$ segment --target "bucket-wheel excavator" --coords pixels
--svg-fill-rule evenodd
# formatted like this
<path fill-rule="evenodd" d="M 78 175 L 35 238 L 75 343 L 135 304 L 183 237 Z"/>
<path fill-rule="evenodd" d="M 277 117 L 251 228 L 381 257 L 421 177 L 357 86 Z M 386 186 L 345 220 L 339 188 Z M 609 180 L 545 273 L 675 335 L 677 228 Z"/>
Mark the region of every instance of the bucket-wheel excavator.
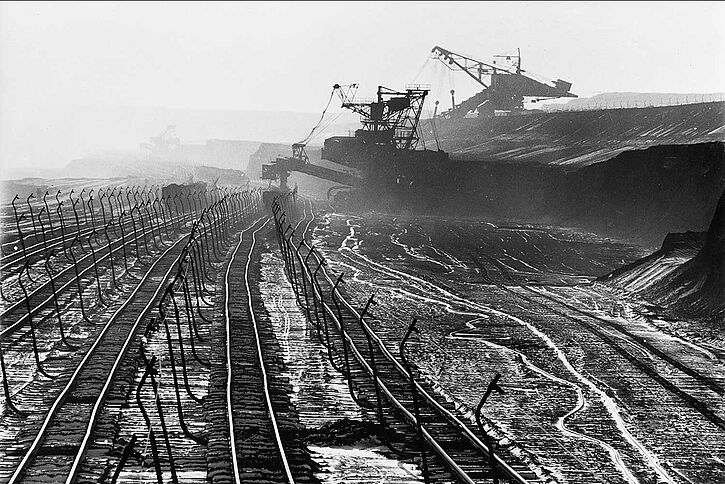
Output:
<path fill-rule="evenodd" d="M 485 89 L 461 105 L 456 105 L 453 90 L 451 90 L 453 111 L 461 107 L 460 111 L 464 114 L 473 108 L 483 111 L 505 110 L 512 111 L 523 110 L 525 97 L 535 101 L 567 97 L 574 98 L 578 96 L 570 92 L 572 84 L 562 79 L 550 82 L 545 82 L 536 79 L 521 67 L 521 56 L 519 48 L 516 54 L 494 56 L 493 60 L 485 62 L 436 46 L 431 50 L 431 58 L 440 60 L 451 71 L 461 71 L 465 73 Z"/>
<path fill-rule="evenodd" d="M 368 183 L 381 181 L 381 177 L 394 182 L 402 180 L 401 169 L 408 168 L 411 163 L 447 161 L 447 155 L 443 151 L 416 150 L 420 141 L 418 126 L 425 98 L 429 91 L 429 86 L 410 85 L 403 91 L 396 91 L 382 86 L 378 87 L 376 100 L 355 100 L 358 84 L 343 85 L 335 84 L 321 119 L 305 139 L 292 145 L 292 157 L 278 157 L 273 163 L 262 165 L 262 179 L 279 180 L 280 188 L 286 189 L 288 176 L 293 170 L 356 188 Z M 335 136 L 325 140 L 321 158 L 360 171 L 361 176 L 324 167 L 310 163 L 305 147 L 320 125 L 335 93 L 339 96 L 343 107 L 361 115 L 362 128 L 357 130 L 354 136 Z"/>

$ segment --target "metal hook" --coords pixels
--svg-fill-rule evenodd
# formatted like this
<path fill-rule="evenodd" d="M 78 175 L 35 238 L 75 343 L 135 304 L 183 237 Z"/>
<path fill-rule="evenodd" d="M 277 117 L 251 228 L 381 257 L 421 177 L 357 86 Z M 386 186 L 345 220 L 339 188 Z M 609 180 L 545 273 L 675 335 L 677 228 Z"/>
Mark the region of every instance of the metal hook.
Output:
<path fill-rule="evenodd" d="M 500 394 L 505 394 L 504 390 L 497 384 L 501 376 L 500 373 L 496 373 L 496 374 L 487 387 L 487 388 L 476 409 L 475 414 L 476 421 L 479 431 L 484 435 L 489 452 L 489 460 L 493 477 L 494 484 L 499 484 L 497 467 L 495 457 L 495 444 L 490 436 L 484 431 L 481 415 L 483 406 L 493 391 L 495 391 Z"/>
<path fill-rule="evenodd" d="M 405 354 L 405 346 L 409 338 L 413 332 L 420 333 L 416 326 L 417 320 L 414 318 L 408 328 L 399 346 L 399 352 L 402 363 L 409 375 L 410 387 L 413 404 L 416 423 L 416 430 L 419 448 L 421 455 L 421 465 L 425 484 L 429 484 L 430 479 L 426 453 L 422 430 L 422 425 L 416 387 L 412 367 Z"/>

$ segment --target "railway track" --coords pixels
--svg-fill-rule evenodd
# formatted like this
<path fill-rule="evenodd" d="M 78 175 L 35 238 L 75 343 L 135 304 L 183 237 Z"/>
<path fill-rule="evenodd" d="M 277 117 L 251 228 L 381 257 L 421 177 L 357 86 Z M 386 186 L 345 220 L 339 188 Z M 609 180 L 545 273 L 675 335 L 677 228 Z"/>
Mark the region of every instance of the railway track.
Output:
<path fill-rule="evenodd" d="M 97 237 L 95 247 L 91 240 L 93 235 L 98 235 L 96 229 L 89 229 L 86 233 L 88 237 L 85 245 L 83 239 L 74 237 L 70 248 L 66 250 L 63 239 L 54 245 L 62 247 L 67 260 L 63 264 L 60 251 L 43 242 L 28 248 L 32 253 L 41 252 L 45 258 L 44 273 L 34 281 L 29 278 L 32 265 L 28 259 L 19 269 L 11 262 L 4 265 L 14 267 L 16 286 L 27 286 L 28 290 L 23 287 L 23 294 L 19 299 L 4 306 L 0 318 L 2 325 L 0 332 L 0 342 L 19 330 L 28 331 L 30 319 L 48 319 L 37 317 L 41 311 L 49 307 L 65 294 L 76 290 L 81 293 L 96 280 L 98 298 L 102 303 L 103 295 L 100 286 L 99 267 L 105 278 L 116 281 L 116 265 L 120 275 L 125 273 L 120 267 L 125 266 L 128 270 L 128 258 L 131 253 L 131 263 L 138 262 L 145 263 L 144 258 L 151 259 L 165 247 L 164 234 L 172 241 L 174 237 L 178 237 L 178 229 L 199 214 L 203 215 L 213 208 L 213 204 L 200 211 L 184 212 L 168 219 L 151 218 L 149 211 L 146 224 L 140 216 L 138 225 L 133 217 L 128 217 L 119 225 L 112 226 L 120 229 L 121 234 L 112 240 L 106 236 L 107 244 L 99 244 Z M 55 254 L 54 264 L 61 265 L 60 270 L 51 268 L 50 261 Z M 81 249 L 79 255 L 75 256 L 74 244 Z M 80 305 L 85 319 L 85 309 L 81 298 Z M 73 263 L 67 263 L 69 253 Z M 145 255 L 140 253 L 143 245 Z M 20 279 L 25 275 L 25 283 Z M 104 229 L 104 235 L 109 235 Z"/>
<path fill-rule="evenodd" d="M 24 400 L 20 403 L 28 406 L 33 405 L 33 413 L 45 414 L 43 419 L 33 422 L 25 421 L 23 429 L 17 437 L 17 444 L 3 461 L 0 476 L 10 474 L 9 483 L 48 479 L 72 481 L 77 464 L 82 456 L 82 450 L 91 433 L 95 416 L 114 377 L 116 368 L 128 349 L 142 322 L 153 307 L 172 272 L 188 237 L 183 237 L 173 244 L 154 262 L 144 276 L 141 282 L 105 324 L 95 340 L 57 395 L 38 395 L 36 401 Z"/>
<path fill-rule="evenodd" d="M 127 271 L 123 271 L 119 253 L 132 248 L 122 246 L 134 243 L 134 240 L 120 240 L 115 247 L 114 265 L 118 274 L 117 279 L 110 266 L 110 255 L 86 256 L 75 266 L 66 267 L 29 294 L 22 300 L 8 308 L 2 314 L 3 328 L 0 332 L 4 363 L 3 373 L 6 379 L 2 382 L 9 387 L 7 392 L 13 400 L 31 382 L 36 372 L 46 376 L 42 353 L 52 366 L 62 365 L 61 360 L 75 357 L 76 343 L 72 342 L 71 333 L 95 334 L 97 328 L 91 318 L 104 318 L 103 311 L 112 309 L 121 293 L 132 290 L 144 276 L 144 272 L 148 266 L 132 262 Z M 27 355 L 35 355 L 35 371 L 29 372 L 24 360 Z M 151 258 L 162 251 L 158 250 L 149 252 Z M 139 233 L 136 240 L 147 235 Z M 105 300 L 100 299 L 103 293 Z"/>
<path fill-rule="evenodd" d="M 107 397 L 110 401 L 101 414 L 92 441 L 88 443 L 86 453 L 78 474 L 78 482 L 122 482 L 151 479 L 157 482 L 203 482 L 207 474 L 206 454 L 215 433 L 207 427 L 207 414 L 204 410 L 208 401 L 210 361 L 218 352 L 213 340 L 214 326 L 205 316 L 211 308 L 203 295 L 211 296 L 202 285 L 209 276 L 198 266 L 206 264 L 203 254 L 207 251 L 224 250 L 232 241 L 229 229 L 242 223 L 250 216 L 250 207 L 237 206 L 238 212 L 231 215 L 231 203 L 228 211 L 222 211 L 226 221 L 208 229 L 210 233 L 216 233 L 216 240 L 209 238 L 207 245 L 197 233 L 196 240 L 202 244 L 190 244 L 179 270 L 160 299 L 158 318 L 146 328 L 139 355 L 129 354 L 122 363 L 117 381 L 111 388 Z M 219 260 L 207 259 L 210 263 L 206 269 L 213 275 L 220 269 Z M 134 463 L 119 458 L 121 453 L 126 456 L 134 454 L 145 460 Z M 199 307 L 199 296 L 206 307 Z M 197 305 L 193 304 L 195 292 Z"/>
<path fill-rule="evenodd" d="M 102 234 L 106 224 L 100 222 L 101 217 L 98 213 L 99 222 L 95 224 L 83 222 L 64 227 L 62 234 L 60 228 L 49 229 L 44 233 L 45 239 L 33 231 L 39 227 L 34 228 L 28 224 L 20 229 L 29 232 L 23 236 L 22 244 L 19 237 L 3 244 L 13 249 L 7 251 L 0 260 L 0 270 L 5 274 L 12 272 L 13 267 L 18 267 L 27 260 L 34 263 L 42 260 L 46 251 L 52 249 L 60 249 L 73 241 L 75 237 L 86 238 L 95 230 Z M 125 222 L 127 230 L 131 228 L 131 223 L 127 216 L 127 221 Z M 116 238 L 118 228 L 114 226 L 112 232 Z M 18 228 L 11 225 L 8 230 L 15 232 Z M 21 250 L 21 245 L 25 246 L 25 251 Z M 3 225 L 8 226 L 7 222 Z"/>
<path fill-rule="evenodd" d="M 0 338 L 3 361 L 3 385 L 8 387 L 6 393 L 11 399 L 22 398 L 22 394 L 41 375 L 46 378 L 49 374 L 45 364 L 55 369 L 67 368 L 67 362 L 78 361 L 79 351 L 85 349 L 84 342 L 73 342 L 73 334 L 94 336 L 98 330 L 98 323 L 104 321 L 110 311 L 119 304 L 119 295 L 135 290 L 144 278 L 144 273 L 148 266 L 141 264 L 131 264 L 126 273 L 118 269 L 117 284 L 112 285 L 109 255 L 107 251 L 104 257 L 100 255 L 94 259 L 90 254 L 80 261 L 78 266 L 71 266 L 53 274 L 53 278 L 42 284 L 21 300 L 7 308 L 2 314 L 3 327 L 0 333 Z M 114 266 L 123 266 L 118 253 L 125 249 L 120 241 L 115 247 Z M 35 355 L 35 365 L 29 366 L 26 361 L 30 355 Z M 102 292 L 106 295 L 105 300 L 95 299 Z M 132 244 L 134 240 L 126 240 L 124 244 Z M 101 286 L 107 287 L 109 291 L 101 291 Z M 162 252 L 150 252 L 153 257 Z M 138 234 L 138 238 L 145 237 L 145 234 Z M 3 412 L 13 409 L 10 405 Z M 180 235 L 174 234 L 178 241 Z M 115 294 L 109 294 L 112 288 Z"/>
<path fill-rule="evenodd" d="M 309 457 L 302 442 L 299 424 L 289 401 L 289 383 L 279 376 L 281 371 L 276 342 L 256 284 L 251 283 L 259 278 L 260 254 L 259 239 L 269 231 L 271 225 L 269 217 L 262 217 L 242 231 L 230 255 L 230 262 L 222 273 L 217 292 L 220 303 L 217 320 L 223 322 L 225 352 L 223 361 L 218 361 L 216 384 L 213 380 L 210 395 L 209 412 L 214 432 L 209 443 L 209 475 L 213 482 L 261 482 L 308 483 L 317 482 L 313 476 Z"/>
<path fill-rule="evenodd" d="M 504 447 L 491 454 L 487 437 L 457 415 L 455 406 L 437 394 L 427 382 L 411 376 L 403 361 L 394 356 L 386 343 L 366 321 L 367 307 L 360 312 L 349 304 L 339 288 L 339 280 L 333 280 L 324 267 L 322 257 L 303 239 L 297 238 L 280 215 L 281 208 L 275 212 L 280 246 L 292 285 L 298 293 L 298 300 L 329 348 L 330 357 L 348 378 L 365 375 L 365 384 L 372 387 L 372 395 L 355 397 L 361 402 L 367 401 L 367 405 L 377 407 L 378 420 L 383 429 L 394 429 L 409 436 L 408 441 L 423 443 L 425 454 L 420 454 L 420 463 L 428 459 L 428 472 L 433 480 L 455 480 L 468 483 L 489 482 L 493 480 L 504 482 L 539 482 L 539 477 Z M 411 457 L 410 450 L 402 450 Z M 371 296 L 369 304 L 375 302 Z M 291 213 L 294 208 L 287 206 Z"/>
<path fill-rule="evenodd" d="M 56 203 L 52 206 L 38 201 L 32 204 L 27 200 L 27 213 L 20 200 L 15 208 L 4 207 L 2 221 L 3 232 L 2 255 L 0 262 L 0 273 L 3 279 L 17 267 L 28 261 L 32 264 L 42 260 L 47 252 L 52 249 L 65 252 L 64 246 L 73 241 L 77 235 L 81 240 L 81 246 L 85 246 L 85 240 L 95 229 L 102 240 L 108 220 L 116 220 L 109 228 L 116 239 L 119 231 L 118 222 L 122 218 L 128 233 L 135 218 L 141 224 L 141 218 L 146 218 L 151 225 L 151 219 L 159 220 L 179 217 L 179 213 L 174 217 L 161 203 L 163 199 L 151 188 L 142 192 L 142 202 L 140 206 L 137 199 L 132 205 L 129 197 L 124 204 L 123 197 L 112 195 L 118 204 L 113 205 L 109 200 L 104 206 L 102 202 L 94 207 L 90 199 L 88 205 L 79 196 L 74 201 L 70 192 L 68 200 L 63 201 L 55 197 Z M 75 207 L 80 202 L 83 210 Z M 104 193 L 101 198 L 107 198 Z M 64 208 L 64 202 L 68 202 Z M 134 210 L 137 215 L 133 216 Z"/>
<path fill-rule="evenodd" d="M 722 446 L 713 443 L 722 432 L 722 379 L 709 373 L 702 365 L 689 366 L 684 353 L 666 352 L 657 338 L 648 338 L 644 331 L 638 332 L 637 324 L 628 325 L 579 310 L 565 301 L 516 282 L 507 273 L 506 266 L 483 254 L 474 246 L 468 244 L 469 236 L 454 246 L 459 251 L 478 254 L 472 257 L 486 283 L 501 290 L 496 306 L 502 311 L 515 315 L 545 332 L 555 331 L 549 334 L 573 335 L 593 349 L 596 356 L 592 361 L 595 366 L 599 358 L 613 377 L 610 381 L 603 379 L 605 388 L 622 389 L 623 398 L 629 398 L 627 383 L 633 381 L 652 394 L 665 396 L 656 400 L 663 414 L 669 417 L 674 414 L 696 424 L 715 452 Z M 635 451 L 667 482 L 672 482 L 671 478 L 649 451 L 622 425 L 623 436 L 630 440 Z M 505 278 L 505 283 L 488 276 L 492 267 L 483 267 L 477 257 L 490 261 Z M 473 310 L 485 308 L 474 300 L 455 295 L 455 291 L 447 292 L 448 296 L 457 301 L 466 302 Z M 633 414 L 638 411 L 651 411 L 649 405 L 640 405 L 638 396 L 629 400 L 637 402 L 628 409 Z M 609 398 L 602 390 L 591 385 L 604 398 Z M 698 449 L 707 444 L 703 443 L 692 447 Z M 451 251 L 452 247 L 442 246 L 441 249 Z M 616 406 L 612 418 L 617 419 Z M 619 386 L 618 374 L 623 384 Z M 488 340 L 498 344 L 497 339 Z"/>
<path fill-rule="evenodd" d="M 208 468 L 207 479 L 217 482 L 317 482 L 297 417 L 289 400 L 290 387 L 282 372 L 277 343 L 256 282 L 260 276 L 260 239 L 269 235 L 274 225 L 269 217 L 262 217 L 243 230 L 229 252 L 229 262 L 218 276 L 216 321 L 223 323 L 223 346 L 214 346 L 223 357 L 223 374 L 212 364 L 209 396 L 204 404 L 212 431 L 192 438 L 206 448 Z M 348 303 L 324 267 L 318 253 L 292 235 L 283 234 L 292 283 L 297 291 L 306 284 L 305 303 L 298 291 L 299 299 L 311 322 L 327 337 L 327 346 L 339 369 L 347 364 L 346 375 L 354 377 L 360 403 L 377 406 L 379 419 L 391 449 L 401 444 L 404 457 L 422 462 L 428 476 L 435 481 L 486 482 L 530 482 L 538 478 L 504 449 L 490 454 L 487 439 L 456 416 L 455 406 L 436 394 L 428 384 L 413 378 L 405 360 L 396 358 L 367 322 L 365 312 L 360 313 Z M 175 284 L 180 284 L 181 260 L 187 260 L 189 234 L 176 239 L 151 265 L 130 294 L 120 302 L 85 349 L 62 364 L 49 364 L 49 369 L 66 370 L 55 378 L 22 392 L 16 403 L 21 410 L 34 407 L 32 415 L 5 414 L 6 428 L 20 427 L 14 447 L 10 445 L 0 467 L 0 479 L 9 482 L 73 482 L 99 475 L 85 457 L 94 440 L 94 429 L 120 370 L 133 358 L 129 353 L 153 309 L 167 306 Z M 226 232 L 218 222 L 202 229 L 215 237 L 198 253 L 224 251 Z M 173 481 L 179 471 L 198 472 L 189 460 L 174 463 L 163 417 L 161 421 Z M 305 234 L 314 220 L 312 206 L 295 226 Z M 182 411 L 178 383 L 173 375 L 180 416 Z M 161 462 L 156 455 L 157 476 L 161 479 Z M 178 341 L 183 361 L 182 335 L 179 327 Z M 222 389 L 214 394 L 214 374 Z M 188 311 L 192 296 L 187 293 L 184 305 Z M 139 390 L 149 374 L 148 363 Z M 318 268 L 313 272 L 307 260 Z M 420 454 L 421 442 L 427 451 Z M 157 442 L 152 432 L 149 441 Z"/>
<path fill-rule="evenodd" d="M 720 429 L 725 431 L 725 418 L 713 410 L 725 393 L 725 382 L 711 377 L 666 353 L 645 338 L 616 322 L 593 315 L 522 284 L 516 284 L 506 268 L 492 258 L 484 256 L 511 284 L 510 286 L 494 280 L 487 276 L 487 269 L 475 256 L 473 261 L 483 276 L 484 282 L 495 286 L 516 298 L 539 307 L 559 317 L 564 318 L 597 337 L 617 354 L 667 391 L 680 398 L 683 403 L 697 412 L 708 421 Z M 643 358 L 630 348 L 642 348 L 648 353 L 647 358 Z M 651 363 L 652 359 L 658 360 L 666 372 Z M 524 292 L 512 289 L 520 287 Z M 614 331 L 614 336 L 609 332 Z"/>
<path fill-rule="evenodd" d="M 2 418 L 3 457 L 0 461 L 0 481 L 19 482 L 47 481 L 48 477 L 54 482 L 64 479 L 72 483 L 80 469 L 79 465 L 92 437 L 94 426 L 121 362 L 125 358 L 130 344 L 138 334 L 141 323 L 158 301 L 161 291 L 166 285 L 176 265 L 181 271 L 180 258 L 184 258 L 194 274 L 194 292 L 198 309 L 200 290 L 196 270 L 187 257 L 192 251 L 197 264 L 207 264 L 211 249 L 215 254 L 221 238 L 226 237 L 228 225 L 239 223 L 252 204 L 243 193 L 230 202 L 228 198 L 205 222 L 203 210 L 189 234 L 180 236 L 138 275 L 137 283 L 129 293 L 113 307 L 107 307 L 113 314 L 99 314 L 99 320 L 92 322 L 88 337 L 61 359 L 52 354 L 46 359 L 47 367 L 42 373 L 51 379 L 34 376 L 12 395 L 14 403 L 6 402 Z M 187 311 L 193 306 L 192 294 L 187 287 L 185 306 Z M 3 329 L 5 336 L 19 332 L 22 324 Z M 156 227 L 157 233 L 164 227 Z M 13 348 L 21 353 L 22 348 Z M 46 370 L 56 374 L 50 376 Z M 189 245 L 191 239 L 196 241 Z"/>
<path fill-rule="evenodd" d="M 77 232 L 67 233 L 46 241 L 50 236 L 25 248 L 22 252 L 3 257 L 0 272 L 3 277 L 3 297 L 6 301 L 2 319 L 7 320 L 15 310 L 23 310 L 24 296 L 19 290 L 19 282 L 15 276 L 25 274 L 25 284 L 33 297 L 36 291 L 48 291 L 50 277 L 62 278 L 73 270 L 73 266 L 77 265 L 81 271 L 95 257 L 105 262 L 109 257 L 114 257 L 114 264 L 120 266 L 120 258 L 126 259 L 135 252 L 135 259 L 149 257 L 149 245 L 158 248 L 159 243 L 163 243 L 163 236 L 170 238 L 169 228 L 173 231 L 174 226 L 187 215 L 164 218 L 148 218 L 144 221 L 124 215 L 120 218 L 108 220 L 105 225 L 93 226 L 81 231 L 78 225 Z M 51 254 L 55 255 L 55 264 L 61 267 L 60 273 L 50 273 L 46 264 Z M 109 245 L 113 255 L 109 256 Z M 141 255 L 141 245 L 145 253 Z"/>
<path fill-rule="evenodd" d="M 68 264 L 58 272 L 52 270 L 52 282 L 50 277 L 30 291 L 27 296 L 7 306 L 0 315 L 0 319 L 3 323 L 3 328 L 0 332 L 0 341 L 19 329 L 42 310 L 50 306 L 54 299 L 53 292 L 58 296 L 77 289 L 78 281 L 82 279 L 89 280 L 95 276 L 94 271 L 100 267 L 104 271 L 110 271 L 111 257 L 115 266 L 123 267 L 124 251 L 131 252 L 139 241 L 142 241 L 153 233 L 150 228 L 142 232 L 123 238 L 128 240 L 117 239 L 110 242 L 110 253 L 108 245 L 95 246 L 91 252 L 76 259 L 77 263 L 73 264 Z M 30 301 L 31 309 L 29 314 L 26 305 L 26 301 Z M 23 270 L 16 271 L 16 277 L 22 277 Z M 160 227 L 166 227 L 174 222 L 170 222 Z M 153 257 L 152 253 L 146 253 L 147 257 Z M 60 258 L 61 254 L 57 254 L 56 261 Z"/>
<path fill-rule="evenodd" d="M 69 193 L 69 201 L 74 213 L 68 213 L 69 209 L 63 210 L 63 201 L 58 200 L 53 209 L 46 202 L 40 211 L 28 202 L 27 211 L 22 207 L 12 206 L 13 215 L 6 214 L 2 219 L 3 239 L 16 237 L 3 245 L 6 249 L 0 263 L 1 296 L 10 306 L 22 302 L 23 296 L 19 291 L 17 281 L 12 276 L 18 269 L 26 265 L 27 284 L 32 290 L 39 282 L 47 284 L 49 275 L 44 270 L 44 262 L 51 251 L 64 256 L 66 268 L 73 263 L 69 256 L 69 248 L 74 246 L 82 252 L 78 257 L 87 256 L 93 239 L 97 248 L 118 244 L 118 240 L 133 239 L 137 258 L 141 256 L 138 232 L 150 236 L 141 240 L 147 256 L 149 244 L 156 248 L 164 236 L 170 237 L 169 229 L 179 228 L 200 213 L 214 207 L 206 199 L 192 205 L 190 200 L 182 201 L 180 211 L 177 197 L 160 197 L 153 187 L 142 190 L 140 203 L 136 197 L 139 193 L 135 191 L 133 202 L 130 197 L 131 190 L 126 191 L 126 202 L 122 201 L 120 186 L 118 195 L 114 195 L 115 187 L 111 192 L 111 196 L 117 203 L 115 207 L 110 201 L 102 202 L 108 190 L 101 195 L 99 204 L 93 207 L 92 200 L 88 200 L 88 211 L 81 197 L 74 199 Z M 219 199 L 219 193 L 212 193 L 212 202 Z M 77 207 L 79 203 L 83 208 L 82 221 Z M 173 200 L 175 211 L 171 209 L 169 198 Z M 49 213 L 55 213 L 55 223 Z M 5 212 L 11 210 L 5 206 Z M 32 224 L 26 218 L 32 218 Z M 59 256 L 56 262 L 62 262 Z"/>

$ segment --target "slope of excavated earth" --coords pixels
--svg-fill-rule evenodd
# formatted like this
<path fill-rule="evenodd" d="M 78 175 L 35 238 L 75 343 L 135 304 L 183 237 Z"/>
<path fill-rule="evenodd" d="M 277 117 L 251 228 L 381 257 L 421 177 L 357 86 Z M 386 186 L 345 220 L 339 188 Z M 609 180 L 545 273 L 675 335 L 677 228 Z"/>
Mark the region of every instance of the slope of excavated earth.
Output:
<path fill-rule="evenodd" d="M 720 199 L 707 232 L 701 233 L 669 234 L 665 240 L 661 249 L 646 257 L 621 268 L 602 278 L 608 284 L 641 298 L 654 305 L 651 309 L 663 314 L 684 318 L 693 318 L 706 324 L 702 331 L 710 331 L 716 339 L 722 340 L 725 329 L 725 191 Z"/>
<path fill-rule="evenodd" d="M 685 311 L 692 311 L 696 314 L 706 316 L 710 315 L 719 319 L 721 329 L 725 329 L 722 324 L 725 319 L 725 191 L 718 202 L 716 211 L 705 238 L 705 244 L 695 257 L 681 266 L 672 276 L 653 288 L 653 295 L 667 302 L 672 302 L 677 309 Z"/>
<path fill-rule="evenodd" d="M 562 227 L 496 221 L 374 213 L 358 214 L 327 213 L 320 216 L 311 240 L 322 253 L 332 274 L 344 273 L 346 293 L 354 307 L 363 307 L 372 293 L 377 303 L 369 322 L 395 352 L 412 318 L 417 318 L 420 333 L 409 341 L 410 357 L 424 375 L 458 406 L 463 414 L 476 407 L 493 375 L 499 373 L 504 394 L 491 395 L 484 412 L 501 444 L 516 450 L 546 475 L 559 482 L 573 484 L 725 482 L 725 458 L 722 387 L 725 383 L 725 360 L 707 345 L 672 334 L 671 326 L 639 313 L 640 308 L 603 283 L 592 283 L 598 275 L 646 256 L 647 249 Z"/>
<path fill-rule="evenodd" d="M 529 163 L 514 164 L 498 161 L 451 161 L 435 169 L 414 171 L 412 183 L 392 186 L 384 191 L 378 189 L 364 190 L 342 208 L 364 212 L 364 207 L 389 213 L 435 215 L 459 217 L 483 217 L 500 220 L 532 221 L 577 228 L 655 248 L 669 232 L 706 231 L 715 206 L 725 186 L 725 145 L 721 142 L 657 146 L 642 150 L 628 151 L 606 161 L 567 172 L 558 166 Z M 322 191 L 319 196 L 326 197 L 326 192 Z"/>
<path fill-rule="evenodd" d="M 672 233 L 667 235 L 660 249 L 642 258 L 623 266 L 600 278 L 600 280 L 612 283 L 626 288 L 633 293 L 644 292 L 650 290 L 665 278 L 669 276 L 689 260 L 695 257 L 704 244 L 706 232 L 687 232 L 685 233 Z"/>
<path fill-rule="evenodd" d="M 505 116 L 469 118 L 454 115 L 448 119 L 443 115 L 436 120 L 441 147 L 458 159 L 477 160 L 485 159 L 516 163 L 537 163 L 573 167 L 581 167 L 607 160 L 624 151 L 666 144 L 690 144 L 725 140 L 725 102 L 705 102 L 676 106 L 612 109 L 549 113 L 537 112 Z"/>

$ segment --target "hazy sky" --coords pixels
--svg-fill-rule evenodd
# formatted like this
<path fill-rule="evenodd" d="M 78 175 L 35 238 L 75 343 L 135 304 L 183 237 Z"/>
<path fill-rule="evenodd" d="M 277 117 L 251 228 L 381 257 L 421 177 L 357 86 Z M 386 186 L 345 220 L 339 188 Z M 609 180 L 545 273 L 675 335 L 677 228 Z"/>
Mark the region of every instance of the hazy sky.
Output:
<path fill-rule="evenodd" d="M 359 82 L 371 91 L 380 83 L 396 87 L 411 81 L 423 65 L 433 44 L 481 57 L 523 48 L 525 67 L 536 73 L 571 80 L 577 93 L 586 95 L 599 91 L 715 92 L 725 88 L 725 3 L 657 3 L 479 3 L 423 2 L 220 3 L 50 3 L 3 3 L 0 9 L 0 58 L 3 105 L 56 103 L 266 110 L 318 111 L 333 83 Z"/>
<path fill-rule="evenodd" d="M 525 69 L 549 77 L 571 80 L 573 92 L 585 96 L 604 91 L 717 92 L 725 91 L 725 3 L 572 3 L 335 2 L 249 3 L 4 3 L 0 4 L 0 98 L 1 122 L 0 154 L 4 154 L 13 134 L 7 123 L 20 123 L 40 114 L 48 105 L 187 108 L 319 112 L 328 98 L 332 84 L 359 82 L 362 94 L 371 94 L 378 84 L 399 88 L 412 81 L 431 81 L 441 76 L 426 60 L 434 44 L 481 58 L 522 48 Z M 457 90 L 470 82 L 460 73 L 452 79 Z"/>

